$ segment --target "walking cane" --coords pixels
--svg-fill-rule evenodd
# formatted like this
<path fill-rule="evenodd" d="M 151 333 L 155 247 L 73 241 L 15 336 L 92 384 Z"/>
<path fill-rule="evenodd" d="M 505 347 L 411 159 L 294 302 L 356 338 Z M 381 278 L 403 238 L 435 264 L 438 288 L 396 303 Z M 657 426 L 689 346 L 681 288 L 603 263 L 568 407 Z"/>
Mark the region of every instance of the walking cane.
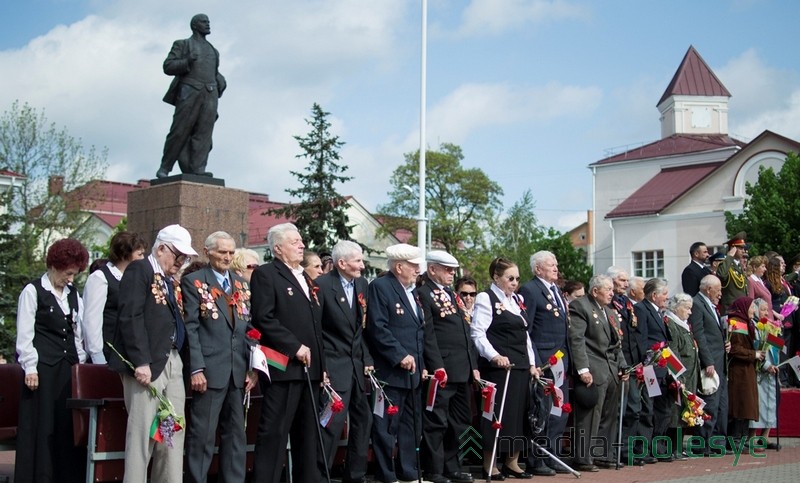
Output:
<path fill-rule="evenodd" d="M 327 456 L 325 450 L 321 428 L 318 417 L 319 417 L 316 401 L 314 395 L 313 387 L 307 365 L 304 365 L 304 371 L 308 385 L 309 393 L 314 411 L 315 419 L 316 417 L 315 424 L 317 431 L 319 445 L 323 463 L 325 467 L 325 472 L 326 482 L 331 483 L 330 472 L 328 466 Z M 305 462 L 302 464 L 315 464 L 312 462 Z"/>
<path fill-rule="evenodd" d="M 513 367 L 513 363 L 506 368 L 505 382 L 500 409 L 497 420 L 497 428 L 495 434 L 492 451 L 492 455 L 491 457 L 489 471 L 487 471 L 487 475 L 486 482 L 491 481 L 493 467 L 494 469 L 497 448 L 497 444 L 501 428 L 504 409 L 507 394 L 511 368 Z"/>
<path fill-rule="evenodd" d="M 415 454 L 418 477 L 418 483 L 422 483 L 422 478 L 420 458 L 420 445 L 421 437 L 419 433 L 418 425 L 417 404 L 418 406 L 417 396 L 413 382 L 413 373 L 408 371 L 408 374 L 411 390 L 414 432 L 415 442 Z M 420 383 L 422 383 L 422 379 L 420 379 Z"/>
<path fill-rule="evenodd" d="M 571 473 L 577 478 L 581 478 L 581 473 L 575 470 L 565 463 L 563 461 L 533 440 L 530 442 L 538 449 L 549 456 L 549 457 L 555 461 Z"/>
<path fill-rule="evenodd" d="M 622 433 L 623 419 L 625 408 L 625 400 L 626 390 L 628 386 L 628 381 L 622 381 L 622 386 L 620 398 L 620 409 L 619 414 L 618 433 L 616 453 L 616 458 L 615 469 L 618 470 L 621 468 L 621 460 L 622 438 Z"/>

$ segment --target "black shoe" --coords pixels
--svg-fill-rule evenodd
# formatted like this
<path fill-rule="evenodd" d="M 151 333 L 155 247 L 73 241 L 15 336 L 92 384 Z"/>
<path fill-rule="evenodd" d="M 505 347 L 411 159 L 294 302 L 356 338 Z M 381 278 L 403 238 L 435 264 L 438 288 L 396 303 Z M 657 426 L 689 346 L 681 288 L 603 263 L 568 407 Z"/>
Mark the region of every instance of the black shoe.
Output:
<path fill-rule="evenodd" d="M 532 474 L 524 471 L 515 471 L 509 468 L 504 465 L 500 470 L 501 473 L 507 477 L 519 479 L 530 479 L 534 476 Z M 535 473 L 536 469 L 534 467 L 534 474 L 538 474 Z M 554 471 L 552 475 L 555 475 Z M 546 466 L 543 467 L 547 468 Z"/>
<path fill-rule="evenodd" d="M 165 169 L 163 168 L 161 168 L 157 171 L 156 176 L 157 178 L 161 179 L 169 176 L 169 172 Z"/>
<path fill-rule="evenodd" d="M 527 471 L 531 474 L 537 476 L 556 476 L 556 471 L 552 468 L 545 464 L 541 463 L 539 465 L 535 466 Z"/>
<path fill-rule="evenodd" d="M 456 472 L 452 473 L 445 473 L 444 476 L 450 480 L 455 483 L 472 483 L 474 480 L 473 476 L 469 473 L 465 472 Z"/>
<path fill-rule="evenodd" d="M 679 452 L 681 453 L 677 453 L 673 454 L 673 459 L 676 461 L 685 461 L 689 459 L 688 455 L 684 452 Z"/>
<path fill-rule="evenodd" d="M 616 462 L 614 461 L 602 460 L 595 460 L 595 465 L 601 468 L 608 469 L 615 469 L 616 467 Z"/>
<path fill-rule="evenodd" d="M 583 472 L 599 472 L 599 467 L 593 464 L 579 464 L 574 467 L 575 470 Z"/>
<path fill-rule="evenodd" d="M 449 479 L 442 475 L 438 474 L 424 474 L 422 479 L 426 481 L 428 481 L 432 483 L 451 483 Z"/>
<path fill-rule="evenodd" d="M 775 443 L 769 443 L 766 445 L 766 449 L 773 450 L 777 450 L 781 449 L 780 445 L 779 445 Z"/>
<path fill-rule="evenodd" d="M 503 481 L 507 478 L 501 473 L 491 474 L 491 481 Z M 484 480 L 488 480 L 489 476 L 487 472 L 484 469 L 482 472 L 482 476 Z"/>
<path fill-rule="evenodd" d="M 641 460 L 643 460 L 645 464 L 654 464 L 658 462 L 658 461 L 655 457 L 651 456 L 646 456 Z"/>
<path fill-rule="evenodd" d="M 660 463 L 670 463 L 675 461 L 675 460 L 674 456 L 671 455 L 667 457 L 656 457 L 657 461 Z"/>

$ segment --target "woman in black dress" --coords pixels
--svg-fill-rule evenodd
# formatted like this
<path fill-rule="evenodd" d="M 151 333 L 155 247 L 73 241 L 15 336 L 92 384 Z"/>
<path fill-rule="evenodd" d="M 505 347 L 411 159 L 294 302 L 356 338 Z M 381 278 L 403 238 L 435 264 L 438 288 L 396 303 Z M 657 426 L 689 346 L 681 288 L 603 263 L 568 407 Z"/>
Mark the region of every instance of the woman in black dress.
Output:
<path fill-rule="evenodd" d="M 474 315 L 471 326 L 471 336 L 477 347 L 480 357 L 478 363 L 482 377 L 496 384 L 497 395 L 494 408 L 495 422 L 498 417 L 503 394 L 507 390 L 498 446 L 498 453 L 506 456 L 501 472 L 496 472 L 495 463 L 491 459 L 496 429 L 491 421 L 481 418 L 481 425 L 484 453 L 484 472 L 492 474 L 492 480 L 503 480 L 507 476 L 530 478 L 530 474 L 522 471 L 518 465 L 519 452 L 526 447 L 527 439 L 525 430 L 530 378 L 539 376 L 532 345 L 527 329 L 524 301 L 516 292 L 520 280 L 518 267 L 510 260 L 500 257 L 491 262 L 489 269 L 493 282 L 488 290 L 479 294 L 476 299 Z M 506 371 L 510 371 L 508 388 L 505 387 Z"/>

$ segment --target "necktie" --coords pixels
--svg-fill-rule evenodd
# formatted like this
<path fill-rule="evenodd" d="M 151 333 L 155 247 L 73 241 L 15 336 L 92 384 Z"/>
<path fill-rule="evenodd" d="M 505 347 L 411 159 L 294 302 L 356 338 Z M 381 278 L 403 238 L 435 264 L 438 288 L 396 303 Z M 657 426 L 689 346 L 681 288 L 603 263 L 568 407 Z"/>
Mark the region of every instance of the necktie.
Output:
<path fill-rule="evenodd" d="M 175 299 L 173 283 L 171 279 L 167 279 L 166 282 L 169 300 L 169 304 L 172 310 L 176 325 L 175 334 L 175 348 L 180 351 L 185 340 L 185 326 L 181 315 L 180 315 L 176 299 Z"/>
<path fill-rule="evenodd" d="M 226 294 L 230 295 L 231 291 L 230 285 L 228 280 L 227 277 L 223 279 L 222 287 Z"/>
<path fill-rule="evenodd" d="M 558 291 L 555 285 L 551 285 L 550 288 L 555 300 L 555 302 L 559 309 L 563 312 L 564 310 L 562 305 L 560 295 L 559 297 Z"/>

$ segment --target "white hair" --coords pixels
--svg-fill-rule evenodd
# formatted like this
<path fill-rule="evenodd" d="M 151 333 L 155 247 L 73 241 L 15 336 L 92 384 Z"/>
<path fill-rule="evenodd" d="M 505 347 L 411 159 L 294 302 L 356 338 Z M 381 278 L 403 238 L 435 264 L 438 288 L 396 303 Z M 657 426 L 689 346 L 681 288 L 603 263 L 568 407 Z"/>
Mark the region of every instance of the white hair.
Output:
<path fill-rule="evenodd" d="M 204 246 L 209 251 L 217 249 L 219 240 L 229 240 L 233 241 L 235 247 L 235 240 L 231 235 L 226 232 L 222 231 L 218 231 L 211 234 L 205 239 Z"/>
<path fill-rule="evenodd" d="M 683 305 L 687 305 L 689 306 L 693 305 L 693 300 L 691 296 L 685 293 L 677 293 L 671 297 L 667 303 L 667 309 L 675 314 L 678 308 Z"/>
<path fill-rule="evenodd" d="M 544 264 L 547 260 L 552 259 L 557 261 L 556 256 L 552 252 L 545 250 L 541 250 L 531 255 L 530 260 L 530 267 L 532 272 L 535 272 L 535 268 Z"/>
<path fill-rule="evenodd" d="M 604 288 L 604 286 L 613 287 L 613 281 L 609 276 L 600 274 L 592 277 L 589 282 L 589 289 L 590 291 L 596 288 Z"/>
<path fill-rule="evenodd" d="M 274 251 L 274 248 L 285 240 L 288 234 L 292 232 L 299 232 L 298 228 L 292 223 L 287 222 L 273 226 L 268 230 L 267 240 L 269 248 Z"/>
<path fill-rule="evenodd" d="M 357 243 L 349 240 L 341 240 L 335 244 L 331 252 L 331 255 L 334 265 L 338 264 L 339 259 L 347 261 L 363 253 L 361 246 Z"/>
<path fill-rule="evenodd" d="M 623 274 L 628 275 L 628 272 L 624 269 L 618 266 L 610 266 L 606 271 L 606 275 L 610 277 L 613 280 L 611 281 L 615 280 Z"/>

